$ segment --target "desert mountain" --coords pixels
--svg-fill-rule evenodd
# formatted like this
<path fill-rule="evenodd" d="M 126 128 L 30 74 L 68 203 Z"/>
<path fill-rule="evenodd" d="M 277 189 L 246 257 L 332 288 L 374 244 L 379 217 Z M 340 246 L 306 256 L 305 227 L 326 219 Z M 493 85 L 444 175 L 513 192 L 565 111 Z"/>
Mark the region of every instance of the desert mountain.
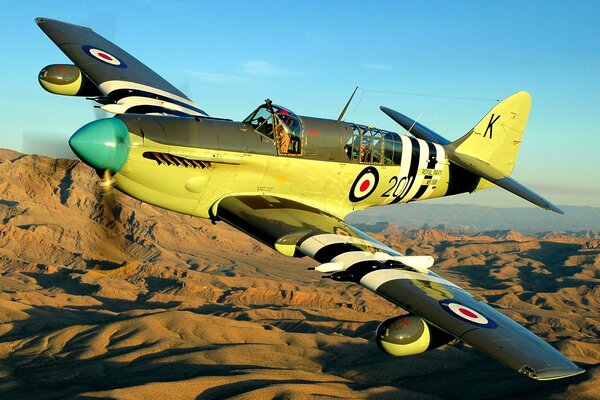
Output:
<path fill-rule="evenodd" d="M 550 235 L 539 238 L 512 231 L 470 234 L 428 227 L 412 230 L 385 223 L 373 235 L 406 254 L 432 254 L 436 259 L 435 270 L 488 302 L 552 344 L 589 372 L 579 377 L 553 382 L 534 382 L 457 342 L 412 358 L 392 358 L 380 352 L 371 338 L 379 321 L 404 312 L 357 285 L 333 282 L 306 268 L 316 264 L 311 260 L 286 258 L 229 227 L 159 209 L 118 193 L 113 221 L 105 219 L 95 173 L 79 162 L 0 150 L 0 399 L 114 398 L 119 399 L 177 398 L 182 399 L 285 399 L 332 398 L 364 399 L 599 398 L 600 326 L 600 248 L 595 237 Z"/>
<path fill-rule="evenodd" d="M 383 221 L 414 229 L 424 226 L 441 226 L 471 232 L 478 232 L 500 230 L 516 230 L 523 234 L 530 235 L 539 234 L 543 232 L 554 233 L 564 233 L 571 236 L 582 235 L 587 235 L 592 238 L 600 239 L 600 208 L 585 206 L 570 206 L 560 205 L 565 214 L 561 215 L 532 206 L 527 207 L 504 208 L 481 205 L 449 204 L 453 198 L 440 199 L 427 202 L 414 202 L 382 207 L 375 207 L 352 214 L 348 217 L 348 222 L 355 224 L 370 224 Z M 442 200 L 448 204 L 440 204 Z"/>

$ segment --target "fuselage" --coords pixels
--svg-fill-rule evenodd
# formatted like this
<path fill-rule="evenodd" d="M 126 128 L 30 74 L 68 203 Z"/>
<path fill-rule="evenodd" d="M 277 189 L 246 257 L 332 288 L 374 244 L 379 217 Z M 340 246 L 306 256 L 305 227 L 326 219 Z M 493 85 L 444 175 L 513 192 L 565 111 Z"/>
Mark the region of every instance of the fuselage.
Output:
<path fill-rule="evenodd" d="M 448 162 L 444 148 L 439 144 L 362 125 L 310 117 L 300 117 L 277 106 L 264 114 L 268 119 L 259 116 L 265 109 L 260 107 L 243 122 L 216 119 L 127 114 L 116 117 L 124 122 L 129 133 L 129 150 L 127 160 L 115 176 L 118 189 L 138 199 L 170 210 L 205 218 L 212 218 L 211 209 L 227 196 L 260 194 L 292 199 L 322 210 L 341 219 L 352 211 L 374 206 L 409 202 L 473 191 L 486 185 L 480 178 Z M 285 130 L 278 127 L 286 122 Z"/>

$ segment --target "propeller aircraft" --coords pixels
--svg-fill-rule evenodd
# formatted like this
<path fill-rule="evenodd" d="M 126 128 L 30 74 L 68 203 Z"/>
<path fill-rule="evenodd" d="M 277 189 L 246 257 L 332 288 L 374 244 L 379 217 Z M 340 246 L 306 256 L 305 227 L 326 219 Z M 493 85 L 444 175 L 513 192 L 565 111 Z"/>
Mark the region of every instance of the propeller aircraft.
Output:
<path fill-rule="evenodd" d="M 48 65 L 38 74 L 41 87 L 54 94 L 87 97 L 115 116 L 90 122 L 75 132 L 68 142 L 78 158 L 98 172 L 105 191 L 113 187 L 132 197 L 163 208 L 198 217 L 225 222 L 289 257 L 311 256 L 318 264 L 314 270 L 334 280 L 358 283 L 407 311 L 380 323 L 374 339 L 381 350 L 393 356 L 409 356 L 427 351 L 459 339 L 527 377 L 539 380 L 560 379 L 585 372 L 536 335 L 431 270 L 432 256 L 405 256 L 342 221 L 350 212 L 376 206 L 425 200 L 499 186 L 543 208 L 562 213 L 559 208 L 510 177 L 522 139 L 531 106 L 530 94 L 521 91 L 498 103 L 475 127 L 458 140 L 450 141 L 416 121 L 387 107 L 380 109 L 407 131 L 410 136 L 355 123 L 299 115 L 266 99 L 241 122 L 211 117 L 180 91 L 128 53 L 90 29 L 40 17 L 35 22 L 73 63 Z"/>

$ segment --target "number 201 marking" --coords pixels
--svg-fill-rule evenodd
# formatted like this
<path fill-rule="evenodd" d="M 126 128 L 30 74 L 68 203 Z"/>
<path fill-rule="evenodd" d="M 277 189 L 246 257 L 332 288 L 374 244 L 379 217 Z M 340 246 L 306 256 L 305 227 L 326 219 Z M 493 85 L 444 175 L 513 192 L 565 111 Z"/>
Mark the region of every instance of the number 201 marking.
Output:
<path fill-rule="evenodd" d="M 402 177 L 400 180 L 396 175 L 390 178 L 388 183 L 392 186 L 382 194 L 381 197 L 390 197 L 390 195 L 395 198 L 400 196 L 404 196 L 408 181 L 407 177 Z"/>

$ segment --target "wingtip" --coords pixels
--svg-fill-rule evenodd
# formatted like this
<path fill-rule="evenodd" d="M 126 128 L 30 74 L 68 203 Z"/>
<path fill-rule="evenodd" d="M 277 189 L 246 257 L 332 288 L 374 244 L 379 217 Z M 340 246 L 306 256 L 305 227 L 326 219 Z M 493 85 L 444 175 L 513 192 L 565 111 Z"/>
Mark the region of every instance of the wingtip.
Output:
<path fill-rule="evenodd" d="M 531 376 L 524 374 L 533 379 L 541 381 L 545 381 L 561 379 L 573 377 L 582 374 L 586 372 L 586 370 L 575 366 L 575 368 L 550 368 L 537 371 Z"/>
<path fill-rule="evenodd" d="M 71 26 L 73 27 L 87 29 L 92 30 L 91 28 L 78 25 L 54 19 L 43 17 L 39 17 L 35 18 L 36 25 L 40 26 L 50 23 L 50 25 L 56 25 Z"/>
<path fill-rule="evenodd" d="M 380 106 L 380 110 L 383 112 L 395 121 L 398 122 L 397 119 L 398 117 L 402 117 L 406 118 L 405 116 L 394 110 L 388 107 L 384 106 Z"/>
<path fill-rule="evenodd" d="M 390 117 L 393 120 L 404 128 L 408 130 L 409 129 L 410 125 L 414 124 L 414 120 L 402 114 L 397 111 L 385 106 L 380 106 L 380 110 Z"/>
<path fill-rule="evenodd" d="M 548 202 L 547 205 L 547 209 L 561 215 L 563 215 L 565 214 L 564 211 L 559 208 L 553 204 Z"/>

